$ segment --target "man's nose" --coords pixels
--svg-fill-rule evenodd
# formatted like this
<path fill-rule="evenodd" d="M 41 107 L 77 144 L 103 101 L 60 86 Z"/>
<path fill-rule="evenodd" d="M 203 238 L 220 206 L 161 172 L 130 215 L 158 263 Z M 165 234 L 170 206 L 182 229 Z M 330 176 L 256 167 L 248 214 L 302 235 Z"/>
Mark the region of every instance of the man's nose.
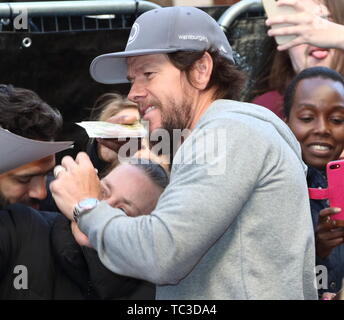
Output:
<path fill-rule="evenodd" d="M 140 102 L 141 99 L 145 98 L 147 94 L 144 85 L 136 81 L 134 81 L 131 86 L 131 88 L 128 95 L 128 99 L 136 103 Z"/>
<path fill-rule="evenodd" d="M 29 197 L 35 199 L 42 200 L 46 198 L 47 194 L 45 179 L 45 177 L 34 177 L 31 182 L 30 184 Z"/>

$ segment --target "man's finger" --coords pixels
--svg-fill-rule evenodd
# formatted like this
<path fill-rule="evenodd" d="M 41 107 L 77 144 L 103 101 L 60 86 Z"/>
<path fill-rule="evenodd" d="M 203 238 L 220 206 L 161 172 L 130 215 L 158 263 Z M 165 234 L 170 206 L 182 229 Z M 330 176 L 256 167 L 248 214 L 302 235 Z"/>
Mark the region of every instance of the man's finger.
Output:
<path fill-rule="evenodd" d="M 53 173 L 55 178 L 57 179 L 59 175 L 60 174 L 64 172 L 66 172 L 66 170 L 63 166 L 59 165 L 58 165 L 54 167 Z"/>
<path fill-rule="evenodd" d="M 73 158 L 70 156 L 66 156 L 61 160 L 61 164 L 67 171 L 72 169 L 76 167 L 77 165 Z"/>
<path fill-rule="evenodd" d="M 88 155 L 84 152 L 79 152 L 76 157 L 75 162 L 77 164 L 84 168 L 88 167 L 92 167 L 93 169 L 93 165 Z"/>
<path fill-rule="evenodd" d="M 111 117 L 106 121 L 108 122 L 116 124 L 127 124 L 129 125 L 134 123 L 138 121 L 139 119 L 137 117 L 133 116 L 128 116 L 125 115 L 121 116 L 115 116 Z"/>

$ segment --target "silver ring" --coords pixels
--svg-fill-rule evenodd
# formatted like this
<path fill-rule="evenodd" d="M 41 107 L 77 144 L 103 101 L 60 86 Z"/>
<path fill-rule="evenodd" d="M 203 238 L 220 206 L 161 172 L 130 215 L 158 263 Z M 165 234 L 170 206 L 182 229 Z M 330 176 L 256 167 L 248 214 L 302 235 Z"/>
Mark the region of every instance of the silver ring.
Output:
<path fill-rule="evenodd" d="M 66 171 L 66 170 L 63 166 L 59 165 L 55 166 L 55 167 L 53 171 L 55 178 L 58 178 L 58 176 L 62 171 Z"/>

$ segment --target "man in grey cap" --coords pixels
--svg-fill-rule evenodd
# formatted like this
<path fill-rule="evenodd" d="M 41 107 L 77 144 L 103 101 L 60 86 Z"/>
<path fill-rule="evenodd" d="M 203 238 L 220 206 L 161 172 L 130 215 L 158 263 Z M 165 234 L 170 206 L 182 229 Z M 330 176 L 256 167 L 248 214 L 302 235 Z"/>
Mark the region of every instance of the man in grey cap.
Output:
<path fill-rule="evenodd" d="M 157 299 L 316 299 L 316 289 L 314 283 L 314 241 L 305 174 L 299 145 L 287 126 L 267 109 L 254 105 L 235 101 L 241 89 L 243 76 L 235 67 L 231 48 L 222 30 L 211 17 L 199 9 L 186 7 L 173 7 L 154 10 L 142 14 L 133 25 L 125 51 L 98 56 L 91 64 L 91 75 L 96 81 L 104 83 L 118 83 L 129 80 L 132 84 L 128 98 L 137 103 L 143 118 L 155 124 L 149 128 L 161 127 L 173 134 L 177 128 L 191 130 L 173 157 L 170 183 L 161 197 L 155 209 L 150 216 L 128 217 L 120 210 L 111 208 L 104 201 L 98 201 L 101 190 L 91 162 L 83 152 L 74 160 L 66 156 L 61 163 L 66 169 L 50 187 L 57 203 L 66 216 L 77 221 L 80 228 L 88 237 L 104 265 L 115 273 L 147 280 L 157 284 Z"/>

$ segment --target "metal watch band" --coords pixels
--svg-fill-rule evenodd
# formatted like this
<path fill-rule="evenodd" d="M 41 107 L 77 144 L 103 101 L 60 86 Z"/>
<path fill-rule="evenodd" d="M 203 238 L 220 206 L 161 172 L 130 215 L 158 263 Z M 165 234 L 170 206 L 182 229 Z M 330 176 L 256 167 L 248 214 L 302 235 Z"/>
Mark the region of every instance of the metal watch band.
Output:
<path fill-rule="evenodd" d="M 81 201 L 74 207 L 73 212 L 73 218 L 75 222 L 77 222 L 81 215 L 87 213 L 93 209 L 98 205 L 100 201 L 97 199 L 92 198 L 88 198 Z M 87 203 L 90 202 L 91 202 L 91 204 Z"/>

